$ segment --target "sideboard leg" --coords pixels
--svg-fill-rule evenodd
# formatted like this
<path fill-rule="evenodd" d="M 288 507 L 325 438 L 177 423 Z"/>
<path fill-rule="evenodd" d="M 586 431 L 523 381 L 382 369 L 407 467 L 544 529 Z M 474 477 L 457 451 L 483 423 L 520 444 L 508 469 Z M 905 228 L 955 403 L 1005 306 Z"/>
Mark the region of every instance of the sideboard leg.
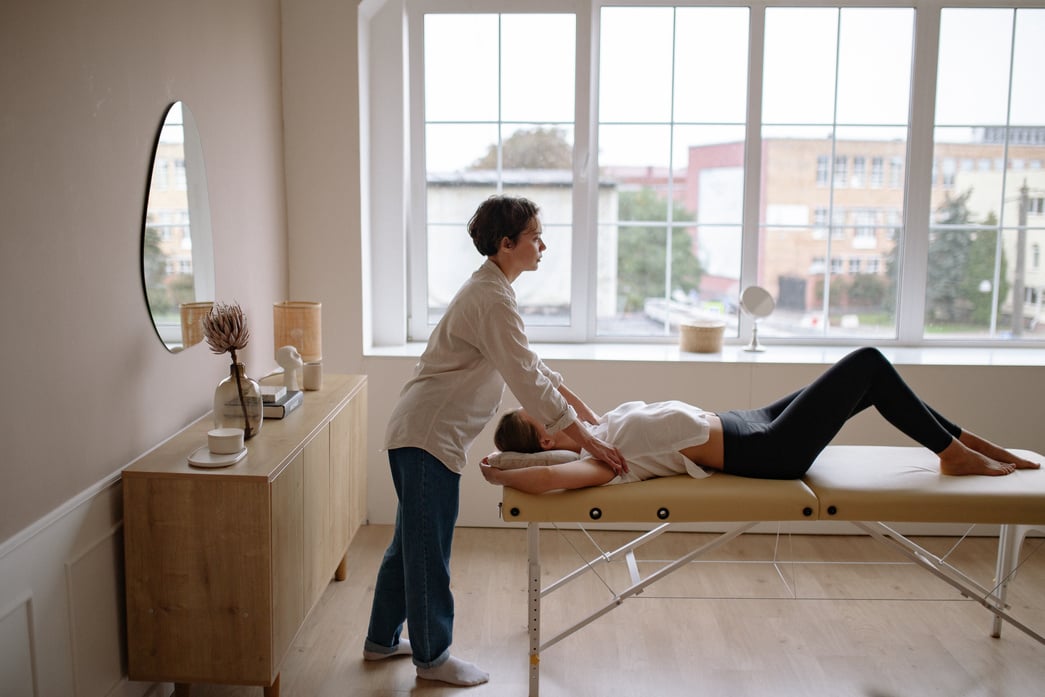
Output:
<path fill-rule="evenodd" d="M 347 572 L 348 552 L 347 549 L 341 560 L 336 568 L 334 575 L 334 579 L 339 582 L 344 581 L 347 576 Z"/>
<path fill-rule="evenodd" d="M 175 683 L 173 697 L 190 697 L 191 689 L 191 683 Z"/>
<path fill-rule="evenodd" d="M 280 687 L 280 674 L 277 675 L 272 685 L 267 687 L 263 688 L 263 693 L 264 697 L 279 697 Z"/>

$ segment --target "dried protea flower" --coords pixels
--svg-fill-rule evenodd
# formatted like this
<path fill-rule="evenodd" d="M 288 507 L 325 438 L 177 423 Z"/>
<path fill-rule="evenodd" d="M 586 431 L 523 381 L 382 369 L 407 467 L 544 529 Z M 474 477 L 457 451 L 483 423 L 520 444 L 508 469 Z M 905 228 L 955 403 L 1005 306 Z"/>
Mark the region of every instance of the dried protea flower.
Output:
<path fill-rule="evenodd" d="M 209 313 L 201 320 L 206 341 L 212 351 L 216 354 L 230 353 L 240 407 L 243 418 L 245 441 L 257 433 L 251 426 L 244 394 L 244 387 L 241 380 L 241 371 L 236 370 L 237 360 L 236 351 L 245 348 L 249 339 L 249 334 L 244 313 L 238 304 L 215 303 Z"/>
<path fill-rule="evenodd" d="M 249 334 L 244 313 L 238 304 L 230 304 L 216 303 L 208 314 L 202 321 L 205 338 L 212 352 L 219 354 L 230 352 L 234 363 L 236 360 L 236 351 L 245 348 L 249 339 Z"/>

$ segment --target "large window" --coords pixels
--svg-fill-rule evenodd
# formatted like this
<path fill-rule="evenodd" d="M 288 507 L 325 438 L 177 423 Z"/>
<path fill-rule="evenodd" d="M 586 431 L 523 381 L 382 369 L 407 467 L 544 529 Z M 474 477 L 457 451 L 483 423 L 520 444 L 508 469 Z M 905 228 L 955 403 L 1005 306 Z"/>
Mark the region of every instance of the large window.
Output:
<path fill-rule="evenodd" d="M 759 324 L 760 338 L 782 342 L 905 343 L 1045 340 L 1045 273 L 1035 253 L 1045 241 L 1045 90 L 1041 90 L 1041 66 L 1045 64 L 1045 9 L 988 2 L 942 8 L 933 1 L 783 6 L 775 2 L 654 3 L 583 0 L 491 0 L 480 6 L 464 0 L 406 0 L 406 31 L 393 29 L 370 43 L 371 157 L 379 160 L 398 113 L 404 114 L 401 178 L 369 182 L 373 210 L 401 203 L 406 231 L 407 339 L 424 340 L 461 283 L 481 262 L 463 228 L 477 205 L 493 192 L 525 195 L 539 204 L 548 248 L 539 271 L 522 275 L 515 285 L 531 337 L 542 341 L 673 340 L 681 323 L 709 317 L 727 321 L 727 337 L 743 342 L 751 324 L 737 302 L 743 287 L 764 285 L 777 300 L 777 311 Z M 404 77 L 406 99 L 383 112 L 375 66 L 387 62 Z M 375 297 L 390 275 L 375 275 Z"/>

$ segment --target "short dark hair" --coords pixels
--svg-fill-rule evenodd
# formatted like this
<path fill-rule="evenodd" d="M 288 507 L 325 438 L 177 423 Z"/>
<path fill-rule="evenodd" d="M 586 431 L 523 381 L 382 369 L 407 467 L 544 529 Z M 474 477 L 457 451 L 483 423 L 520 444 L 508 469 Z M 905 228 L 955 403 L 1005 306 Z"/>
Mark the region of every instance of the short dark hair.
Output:
<path fill-rule="evenodd" d="M 484 256 L 494 256 L 500 247 L 501 240 L 506 237 L 514 242 L 528 228 L 539 212 L 538 206 L 527 198 L 502 195 L 494 195 L 485 200 L 478 208 L 468 223 L 468 231 L 477 250 Z"/>
<path fill-rule="evenodd" d="M 527 453 L 536 453 L 542 450 L 539 434 L 532 423 L 522 418 L 521 411 L 517 409 L 503 414 L 496 428 L 494 436 L 494 444 L 499 450 L 504 451 Z"/>

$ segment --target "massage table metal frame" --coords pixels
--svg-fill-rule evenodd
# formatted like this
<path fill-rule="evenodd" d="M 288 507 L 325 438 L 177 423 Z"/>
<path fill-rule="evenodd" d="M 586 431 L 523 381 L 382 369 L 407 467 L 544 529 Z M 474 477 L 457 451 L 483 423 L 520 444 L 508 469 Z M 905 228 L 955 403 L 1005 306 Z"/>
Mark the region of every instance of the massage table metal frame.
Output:
<path fill-rule="evenodd" d="M 700 481 L 683 475 L 621 485 L 530 495 L 505 487 L 500 510 L 505 521 L 527 522 L 528 569 L 529 697 L 538 697 L 540 653 L 642 592 L 645 588 L 763 522 L 827 520 L 847 521 L 955 588 L 962 595 L 980 603 L 994 615 L 991 636 L 999 637 L 1003 620 L 1044 645 L 1045 638 L 1006 612 L 1006 592 L 1018 565 L 1019 547 L 1029 530 L 1045 527 L 1045 470 L 1018 471 L 1005 477 L 941 477 L 936 457 L 926 449 L 911 447 L 864 446 L 829 446 L 802 480 L 767 480 L 742 478 L 718 473 Z M 938 556 L 931 553 L 880 520 L 913 523 L 961 523 L 1001 525 L 994 588 L 986 588 Z M 656 523 L 656 527 L 615 550 L 587 562 L 551 584 L 541 587 L 540 523 Z M 624 557 L 632 583 L 602 606 L 548 640 L 541 642 L 541 599 L 601 564 Z M 737 525 L 642 578 L 633 551 L 669 530 L 675 523 L 733 523 Z M 1042 456 L 1026 451 L 1015 452 L 1041 462 Z"/>

